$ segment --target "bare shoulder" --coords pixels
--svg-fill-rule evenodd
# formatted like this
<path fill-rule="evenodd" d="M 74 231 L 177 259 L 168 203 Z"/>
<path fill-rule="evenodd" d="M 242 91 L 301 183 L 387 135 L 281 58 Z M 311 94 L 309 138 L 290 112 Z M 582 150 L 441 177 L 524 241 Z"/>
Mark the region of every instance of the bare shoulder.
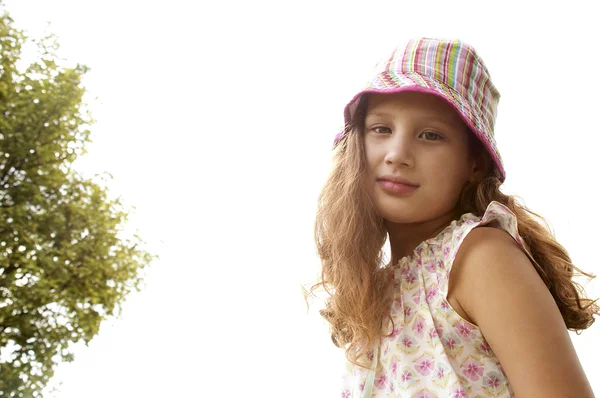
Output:
<path fill-rule="evenodd" d="M 580 364 L 561 314 L 552 296 L 529 259 L 512 236 L 502 229 L 490 227 L 478 227 L 471 231 L 464 240 L 458 252 L 451 273 L 456 299 L 469 317 L 478 326 L 503 367 L 514 390 L 516 396 L 537 397 L 594 397 L 593 393 Z"/>
<path fill-rule="evenodd" d="M 537 273 L 527 257 L 513 238 L 505 231 L 501 229 L 492 227 L 477 227 L 470 232 L 465 238 L 460 247 L 453 264 L 452 271 L 454 280 L 458 286 L 463 287 L 468 280 L 467 276 L 475 276 L 473 273 L 482 271 L 483 275 L 477 275 L 477 276 L 489 278 L 494 271 L 493 266 L 499 267 L 495 271 L 505 271 L 500 273 L 504 276 L 506 275 L 506 265 L 500 265 L 501 261 L 493 261 L 500 259 L 505 261 L 509 260 L 510 265 L 518 262 L 522 264 L 527 263 L 528 266 L 513 266 L 512 272 L 524 272 L 532 275 Z M 464 289 L 456 289 L 462 292 Z"/>
<path fill-rule="evenodd" d="M 481 278 L 490 278 L 493 271 L 491 267 L 499 262 L 490 263 L 484 260 L 493 254 L 496 259 L 500 252 L 504 257 L 508 256 L 521 257 L 521 251 L 514 239 L 505 231 L 497 228 L 489 227 L 478 227 L 469 232 L 462 243 L 454 260 L 449 281 L 448 298 L 459 307 L 455 309 L 465 318 L 478 326 L 478 322 L 465 312 L 463 305 L 467 305 L 468 299 L 472 297 L 472 280 L 478 280 L 476 287 L 482 286 Z M 483 275 L 476 275 L 477 271 Z M 511 260 L 511 264 L 515 262 Z"/>

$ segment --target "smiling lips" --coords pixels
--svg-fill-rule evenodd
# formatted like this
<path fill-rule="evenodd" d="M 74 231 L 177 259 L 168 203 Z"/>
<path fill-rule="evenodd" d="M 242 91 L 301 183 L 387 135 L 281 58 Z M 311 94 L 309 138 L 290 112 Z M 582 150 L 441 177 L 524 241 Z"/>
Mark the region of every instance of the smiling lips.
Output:
<path fill-rule="evenodd" d="M 416 190 L 420 186 L 417 184 L 415 184 L 404 178 L 396 176 L 383 176 L 379 178 L 378 177 L 377 182 L 383 190 L 391 194 L 396 195 L 402 195 L 410 193 Z"/>

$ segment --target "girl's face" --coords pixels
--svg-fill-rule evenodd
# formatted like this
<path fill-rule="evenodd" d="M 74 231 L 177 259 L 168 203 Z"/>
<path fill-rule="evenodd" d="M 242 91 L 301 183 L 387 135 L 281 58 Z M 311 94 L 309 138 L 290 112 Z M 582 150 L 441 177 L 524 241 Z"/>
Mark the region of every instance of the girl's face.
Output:
<path fill-rule="evenodd" d="M 404 92 L 393 94 L 371 94 L 368 99 L 364 130 L 364 139 L 368 172 L 367 183 L 378 214 L 390 222 L 403 224 L 430 221 L 454 211 L 463 187 L 473 175 L 476 164 L 470 155 L 468 134 L 471 134 L 462 120 L 449 104 L 433 95 L 424 93 Z M 416 186 L 407 190 L 385 180 L 396 178 L 403 179 Z"/>

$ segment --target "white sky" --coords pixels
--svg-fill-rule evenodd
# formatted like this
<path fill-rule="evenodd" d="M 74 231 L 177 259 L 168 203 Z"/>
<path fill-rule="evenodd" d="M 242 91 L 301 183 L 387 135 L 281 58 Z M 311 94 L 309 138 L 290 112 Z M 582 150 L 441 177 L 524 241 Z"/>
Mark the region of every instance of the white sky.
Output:
<path fill-rule="evenodd" d="M 596 211 L 599 133 L 597 119 L 600 54 L 596 49 L 600 36 L 591 2 L 569 1 L 552 7 L 551 2 L 413 1 L 211 1 L 130 1 L 4 0 L 17 25 L 38 36 L 49 20 L 62 45 L 61 54 L 71 62 L 83 63 L 93 68 L 85 82 L 94 100 L 90 106 L 97 121 L 88 155 L 77 164 L 87 174 L 109 171 L 115 177 L 110 190 L 138 208 L 131 222 L 161 257 L 147 273 L 145 291 L 130 296 L 121 317 L 104 323 L 89 347 L 77 347 L 75 363 L 60 365 L 53 384 L 62 383 L 61 392 L 49 396 L 62 398 L 254 396 L 269 397 L 337 397 L 342 354 L 330 342 L 325 325 L 314 312 L 307 316 L 298 284 L 312 280 L 318 269 L 312 234 L 316 198 L 327 174 L 332 140 L 342 122 L 342 107 L 364 82 L 371 67 L 403 37 L 418 36 L 461 38 L 480 51 L 502 96 L 496 133 L 508 176 L 504 191 L 522 196 L 528 206 L 549 220 L 558 238 L 581 268 L 599 275 L 596 226 L 600 221 Z M 572 339 L 596 394 L 600 395 L 600 326 L 600 322 Z M 593 281 L 587 289 L 591 296 L 600 297 L 599 282 Z"/>

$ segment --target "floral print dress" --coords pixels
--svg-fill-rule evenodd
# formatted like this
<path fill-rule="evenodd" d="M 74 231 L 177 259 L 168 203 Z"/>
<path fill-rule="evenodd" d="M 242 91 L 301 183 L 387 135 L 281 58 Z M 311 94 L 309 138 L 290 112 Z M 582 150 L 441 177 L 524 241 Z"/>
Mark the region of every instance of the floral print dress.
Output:
<path fill-rule="evenodd" d="M 378 347 L 366 353 L 375 371 L 360 367 L 348 362 L 344 374 L 341 398 L 377 397 L 382 398 L 400 397 L 419 398 L 515 397 L 502 367 L 477 326 L 462 318 L 450 305 L 447 300 L 448 279 L 453 261 L 462 242 L 469 232 L 479 226 L 492 226 L 504 229 L 516 240 L 527 255 L 531 258 L 524 242 L 518 233 L 516 216 L 505 206 L 498 202 L 491 202 L 481 219 L 469 212 L 453 222 L 435 237 L 422 242 L 414 251 L 412 256 L 403 257 L 396 265 L 389 267 L 390 277 L 394 277 L 394 294 L 391 314 L 395 327 L 389 337 L 382 337 Z"/>

